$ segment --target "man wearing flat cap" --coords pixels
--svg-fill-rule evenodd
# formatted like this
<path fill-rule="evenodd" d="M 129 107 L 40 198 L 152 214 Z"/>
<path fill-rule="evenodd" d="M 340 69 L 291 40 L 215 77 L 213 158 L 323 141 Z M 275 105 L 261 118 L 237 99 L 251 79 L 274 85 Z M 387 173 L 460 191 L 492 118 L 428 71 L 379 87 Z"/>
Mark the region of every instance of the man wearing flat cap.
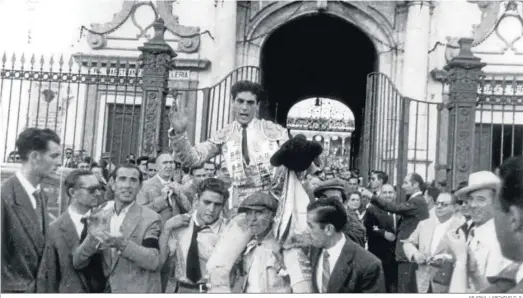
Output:
<path fill-rule="evenodd" d="M 278 206 L 278 200 L 272 195 L 266 192 L 256 192 L 243 200 L 239 205 L 238 212 L 245 214 L 248 230 L 253 236 L 243 251 L 232 272 L 237 275 L 233 278 L 233 293 L 294 293 L 296 288 L 304 285 L 311 284 L 312 272 L 311 265 L 307 256 L 301 248 L 294 248 L 282 250 L 274 234 L 273 227 L 274 219 Z"/>
<path fill-rule="evenodd" d="M 345 181 L 338 178 L 335 178 L 324 181 L 315 188 L 314 192 L 314 196 L 320 200 L 330 198 L 335 198 L 344 205 L 346 204 L 347 198 L 344 185 Z M 355 216 L 350 213 L 347 213 L 347 223 L 344 228 L 344 232 L 349 238 L 363 247 L 365 246 L 366 231 L 363 225 Z"/>
<path fill-rule="evenodd" d="M 495 211 L 493 203 L 498 193 L 501 186 L 501 180 L 493 173 L 489 171 L 482 171 L 473 173 L 469 176 L 468 185 L 455 192 L 455 195 L 464 202 L 470 213 L 472 222 L 468 237 L 465 237 L 465 233 L 461 229 L 449 234 L 450 243 L 458 243 L 461 245 L 451 245 L 451 249 L 456 257 L 456 265 L 449 291 L 451 293 L 475 292 L 480 291 L 490 286 L 487 277 L 496 275 L 506 267 L 512 263 L 509 260 L 503 257 L 499 243 L 497 239 L 495 226 L 493 216 Z M 460 278 L 461 272 L 465 272 L 465 283 L 460 283 L 455 282 L 455 278 Z M 463 261 L 459 258 L 463 255 Z M 458 266 L 464 266 L 462 270 Z M 458 286 L 459 283 L 462 287 Z"/>

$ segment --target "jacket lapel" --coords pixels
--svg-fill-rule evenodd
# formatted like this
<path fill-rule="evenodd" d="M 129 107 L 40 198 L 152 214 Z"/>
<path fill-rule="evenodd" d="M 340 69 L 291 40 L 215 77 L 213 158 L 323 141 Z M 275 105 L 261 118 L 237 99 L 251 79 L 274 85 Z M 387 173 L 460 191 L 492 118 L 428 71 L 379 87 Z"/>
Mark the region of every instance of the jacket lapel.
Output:
<path fill-rule="evenodd" d="M 70 251 L 73 252 L 77 248 L 80 243 L 80 239 L 79 238 L 74 224 L 72 220 L 68 211 L 67 211 L 60 223 L 60 227 L 63 232 L 63 236 L 68 246 Z M 89 285 L 84 275 L 81 271 L 77 271 L 83 285 L 85 289 L 89 289 Z"/>
<path fill-rule="evenodd" d="M 454 217 L 450 219 L 452 221 L 449 225 L 445 233 L 445 234 L 438 244 L 435 254 L 439 254 L 445 252 L 447 249 L 448 245 L 447 241 L 445 241 L 446 234 L 450 231 L 454 231 L 460 227 L 462 223 L 462 222 L 459 217 L 454 216 Z"/>
<path fill-rule="evenodd" d="M 30 237 L 37 250 L 39 254 L 42 254 L 45 243 L 45 239 L 44 235 L 40 229 L 40 225 L 37 221 L 37 216 L 36 212 L 33 207 L 27 193 L 15 175 L 13 182 L 14 203 L 13 207 L 21 222 L 26 224 L 21 224 Z"/>
<path fill-rule="evenodd" d="M 316 280 L 317 272 L 317 267 L 321 250 L 321 249 L 314 247 L 312 247 L 310 252 L 310 256 L 312 267 L 313 271 L 312 269 L 313 274 L 312 279 L 313 287 L 318 294 L 319 292 L 319 288 L 317 284 L 317 278 Z"/>
<path fill-rule="evenodd" d="M 354 252 L 354 245 L 358 245 L 347 239 L 345 244 L 335 265 L 329 280 L 328 287 L 328 293 L 338 293 L 341 287 L 346 279 L 348 275 L 352 273 L 352 263 Z"/>
<path fill-rule="evenodd" d="M 128 211 L 122 223 L 121 228 L 122 234 L 124 239 L 128 239 L 136 229 L 138 225 L 141 214 L 141 210 L 139 205 L 135 201 Z M 111 272 L 114 270 L 117 264 L 121 254 L 112 253 L 116 250 L 110 249 L 112 264 Z"/>

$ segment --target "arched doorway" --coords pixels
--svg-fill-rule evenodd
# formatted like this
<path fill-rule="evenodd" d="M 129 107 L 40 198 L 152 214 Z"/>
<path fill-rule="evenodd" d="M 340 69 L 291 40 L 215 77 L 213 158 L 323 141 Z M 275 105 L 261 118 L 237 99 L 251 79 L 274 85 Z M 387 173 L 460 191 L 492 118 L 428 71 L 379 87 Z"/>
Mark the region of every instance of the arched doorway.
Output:
<path fill-rule="evenodd" d="M 286 125 L 292 135 L 303 134 L 308 140 L 314 140 L 321 143 L 324 149 L 321 157 L 325 163 L 340 169 L 350 166 L 354 166 L 354 159 L 352 147 L 352 134 L 355 129 L 354 114 L 347 105 L 339 101 L 328 98 L 316 97 L 301 100 L 293 105 L 290 109 L 287 115 Z"/>
<path fill-rule="evenodd" d="M 352 24 L 338 17 L 328 14 L 315 14 L 303 16 L 290 21 L 280 27 L 268 36 L 261 49 L 261 60 L 262 80 L 268 99 L 266 106 L 260 111 L 260 116 L 285 125 L 288 111 L 295 103 L 304 98 L 313 97 L 326 97 L 336 99 L 346 104 L 354 112 L 356 129 L 352 138 L 353 155 L 358 156 L 360 152 L 360 141 L 362 130 L 366 91 L 366 75 L 377 69 L 377 54 L 373 43 L 366 34 Z"/>

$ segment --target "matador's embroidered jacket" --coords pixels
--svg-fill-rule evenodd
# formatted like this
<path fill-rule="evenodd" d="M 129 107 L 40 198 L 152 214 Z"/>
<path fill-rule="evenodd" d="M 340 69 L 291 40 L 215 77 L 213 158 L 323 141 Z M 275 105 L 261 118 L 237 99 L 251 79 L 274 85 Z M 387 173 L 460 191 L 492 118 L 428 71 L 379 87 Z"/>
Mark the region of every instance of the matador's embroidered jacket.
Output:
<path fill-rule="evenodd" d="M 233 189 L 232 194 L 232 208 L 237 208 L 242 199 L 259 190 L 267 190 L 274 181 L 275 170 L 270 163 L 270 158 L 289 137 L 287 130 L 283 127 L 270 121 L 254 118 L 248 125 L 248 146 L 250 161 L 249 166 L 244 162 L 241 145 L 242 141 L 242 129 L 239 123 L 235 121 L 227 125 L 208 140 L 193 147 L 190 143 L 186 134 L 174 135 L 171 131 L 169 134 L 171 147 L 182 164 L 187 167 L 197 167 L 202 165 L 207 161 L 221 154 L 225 161 L 226 166 L 231 176 Z"/>

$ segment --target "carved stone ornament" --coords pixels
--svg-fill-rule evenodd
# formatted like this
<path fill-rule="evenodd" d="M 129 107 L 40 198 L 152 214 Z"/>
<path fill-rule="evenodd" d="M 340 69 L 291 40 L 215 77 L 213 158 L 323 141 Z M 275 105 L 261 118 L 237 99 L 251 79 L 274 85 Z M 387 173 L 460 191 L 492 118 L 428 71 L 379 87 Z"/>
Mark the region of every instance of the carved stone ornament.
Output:
<path fill-rule="evenodd" d="M 473 27 L 473 35 L 474 41 L 472 45 L 474 47 L 482 43 L 490 36 L 495 33 L 500 40 L 505 44 L 504 51 L 510 49 L 514 50 L 514 44 L 523 37 L 523 2 L 514 0 L 496 1 L 466 0 L 471 3 L 476 3 L 481 11 L 481 19 L 479 24 Z M 511 29 L 505 30 L 502 28 L 509 19 L 511 22 L 505 25 Z M 516 27 L 517 27 L 521 30 L 517 31 Z"/>
<path fill-rule="evenodd" d="M 173 34 L 177 35 L 181 38 L 178 43 L 177 51 L 182 52 L 189 53 L 193 53 L 198 51 L 200 44 L 200 27 L 183 26 L 179 24 L 179 19 L 177 15 L 173 14 L 173 9 L 172 4 L 176 1 L 174 0 L 167 1 L 161 0 L 157 0 L 156 4 L 160 17 L 165 21 L 165 25 L 167 29 Z"/>
<path fill-rule="evenodd" d="M 107 44 L 107 35 L 119 29 L 129 18 L 139 32 L 136 36 L 137 39 L 149 36 L 145 33 L 155 24 L 153 23 L 146 26 L 141 26 L 137 21 L 135 15 L 138 8 L 142 6 L 150 6 L 154 13 L 154 19 L 160 17 L 165 20 L 165 25 L 172 34 L 179 37 L 177 51 L 187 53 L 193 53 L 198 51 L 200 44 L 200 27 L 183 26 L 179 24 L 177 16 L 173 14 L 172 5 L 175 1 L 156 1 L 156 8 L 151 1 L 146 2 L 142 1 L 138 2 L 134 1 L 123 1 L 121 10 L 115 14 L 112 20 L 106 23 L 95 23 L 91 24 L 90 32 L 87 35 L 86 39 L 89 46 L 93 49 L 103 49 Z"/>

